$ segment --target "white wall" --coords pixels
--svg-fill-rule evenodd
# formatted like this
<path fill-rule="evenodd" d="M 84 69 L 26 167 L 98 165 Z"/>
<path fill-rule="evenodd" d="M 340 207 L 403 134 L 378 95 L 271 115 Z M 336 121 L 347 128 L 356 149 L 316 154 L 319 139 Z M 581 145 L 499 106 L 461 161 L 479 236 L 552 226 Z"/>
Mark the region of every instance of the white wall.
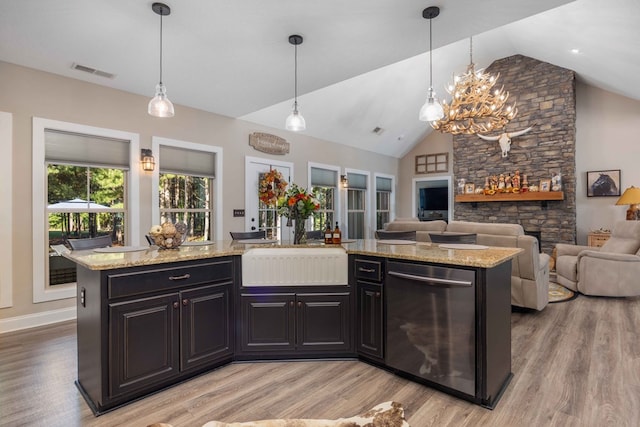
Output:
<path fill-rule="evenodd" d="M 308 182 L 306 162 L 310 161 L 375 172 L 397 175 L 398 159 L 332 143 L 281 129 L 275 129 L 176 105 L 176 117 L 169 119 L 160 119 L 147 115 L 147 104 L 152 93 L 145 97 L 15 65 L 0 61 L 0 110 L 12 114 L 12 138 L 9 162 L 13 165 L 11 194 L 12 202 L 6 203 L 4 209 L 12 209 L 12 224 L 3 224 L 3 227 L 11 227 L 13 240 L 10 250 L 13 256 L 12 307 L 0 308 L 0 331 L 9 323 L 38 323 L 38 316 L 44 318 L 46 313 L 67 312 L 75 306 L 75 298 L 34 304 L 32 286 L 32 194 L 32 118 L 37 117 L 140 134 L 140 148 L 152 148 L 152 136 L 222 147 L 224 151 L 223 186 L 223 225 L 221 239 L 228 235 L 229 230 L 244 229 L 244 218 L 233 218 L 233 209 L 244 209 L 244 185 L 244 156 L 251 156 L 276 159 L 295 163 L 295 182 L 304 185 Z M 290 153 L 284 156 L 270 155 L 256 151 L 248 145 L 249 134 L 254 132 L 267 132 L 284 138 L 291 143 Z M 151 174 L 146 174 L 140 178 L 139 192 L 140 204 L 140 239 L 152 223 L 151 195 L 153 190 Z"/>
<path fill-rule="evenodd" d="M 618 197 L 587 197 L 586 176 L 587 171 L 621 169 L 621 193 L 630 186 L 640 187 L 640 137 L 638 131 L 640 124 L 640 101 L 628 98 L 578 82 L 576 98 L 576 173 L 577 181 L 576 186 L 577 228 L 579 244 L 586 244 L 588 231 L 602 228 L 611 229 L 615 222 L 626 219 L 627 206 L 615 206 Z"/>

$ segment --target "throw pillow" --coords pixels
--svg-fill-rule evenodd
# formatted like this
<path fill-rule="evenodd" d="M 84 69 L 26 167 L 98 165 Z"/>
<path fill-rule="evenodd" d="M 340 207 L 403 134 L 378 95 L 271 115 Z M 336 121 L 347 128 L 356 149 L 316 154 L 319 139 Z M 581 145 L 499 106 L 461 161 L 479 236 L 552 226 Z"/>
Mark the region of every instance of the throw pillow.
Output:
<path fill-rule="evenodd" d="M 640 241 L 630 238 L 612 237 L 606 241 L 600 249 L 600 252 L 608 252 L 626 254 L 634 254 L 640 247 Z"/>

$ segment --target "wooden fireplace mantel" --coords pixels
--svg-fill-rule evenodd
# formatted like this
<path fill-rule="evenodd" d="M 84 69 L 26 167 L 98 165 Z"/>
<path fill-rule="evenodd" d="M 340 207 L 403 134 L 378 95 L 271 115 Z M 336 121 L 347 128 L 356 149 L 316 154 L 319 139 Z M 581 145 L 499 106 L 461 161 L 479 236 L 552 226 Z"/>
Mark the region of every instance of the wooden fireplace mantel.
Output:
<path fill-rule="evenodd" d="M 467 203 L 490 202 L 510 202 L 533 201 L 559 201 L 564 200 L 564 192 L 560 191 L 553 191 L 549 192 L 536 192 L 514 193 L 497 193 L 493 195 L 473 194 L 455 195 L 455 202 Z"/>

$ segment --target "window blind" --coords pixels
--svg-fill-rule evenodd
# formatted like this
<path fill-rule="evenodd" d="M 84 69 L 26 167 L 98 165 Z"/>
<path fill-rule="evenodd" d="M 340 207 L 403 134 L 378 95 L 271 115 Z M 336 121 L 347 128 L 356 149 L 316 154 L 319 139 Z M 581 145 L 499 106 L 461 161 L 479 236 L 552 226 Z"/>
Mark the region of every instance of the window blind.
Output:
<path fill-rule="evenodd" d="M 337 184 L 337 172 L 333 170 L 330 170 L 312 167 L 311 170 L 311 185 L 316 186 L 335 187 Z"/>
<path fill-rule="evenodd" d="M 382 191 L 391 192 L 392 190 L 392 180 L 389 178 L 380 177 L 376 177 L 376 191 Z"/>
<path fill-rule="evenodd" d="M 45 129 L 45 161 L 53 163 L 58 163 L 73 164 L 85 166 L 89 165 L 96 166 L 114 167 L 128 169 L 129 167 L 129 145 L 130 141 L 91 135 L 87 135 L 48 129 Z"/>
<path fill-rule="evenodd" d="M 347 176 L 349 189 L 367 189 L 367 176 L 365 175 L 360 174 L 348 173 Z"/>
<path fill-rule="evenodd" d="M 160 145 L 159 154 L 159 170 L 163 173 L 173 173 L 183 175 L 188 175 L 211 178 L 215 178 L 215 153 L 203 151 L 193 150 L 172 146 Z"/>

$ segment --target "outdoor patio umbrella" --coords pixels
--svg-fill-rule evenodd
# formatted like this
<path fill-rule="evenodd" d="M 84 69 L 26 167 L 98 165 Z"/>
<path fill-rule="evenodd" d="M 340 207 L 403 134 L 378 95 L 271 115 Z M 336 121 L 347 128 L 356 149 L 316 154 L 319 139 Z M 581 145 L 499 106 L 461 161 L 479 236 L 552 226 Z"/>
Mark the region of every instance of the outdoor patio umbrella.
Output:
<path fill-rule="evenodd" d="M 89 232 L 91 237 L 94 237 L 96 230 L 95 217 L 95 213 L 109 209 L 109 207 L 91 201 L 87 201 L 79 198 L 74 198 L 74 199 L 63 201 L 48 205 L 48 210 L 51 212 L 56 212 L 61 214 L 62 218 L 62 232 L 65 233 L 65 225 L 66 227 L 66 232 L 70 233 L 71 217 L 72 213 L 76 219 L 74 222 L 79 225 L 80 223 L 80 213 L 85 212 L 89 212 Z"/>

